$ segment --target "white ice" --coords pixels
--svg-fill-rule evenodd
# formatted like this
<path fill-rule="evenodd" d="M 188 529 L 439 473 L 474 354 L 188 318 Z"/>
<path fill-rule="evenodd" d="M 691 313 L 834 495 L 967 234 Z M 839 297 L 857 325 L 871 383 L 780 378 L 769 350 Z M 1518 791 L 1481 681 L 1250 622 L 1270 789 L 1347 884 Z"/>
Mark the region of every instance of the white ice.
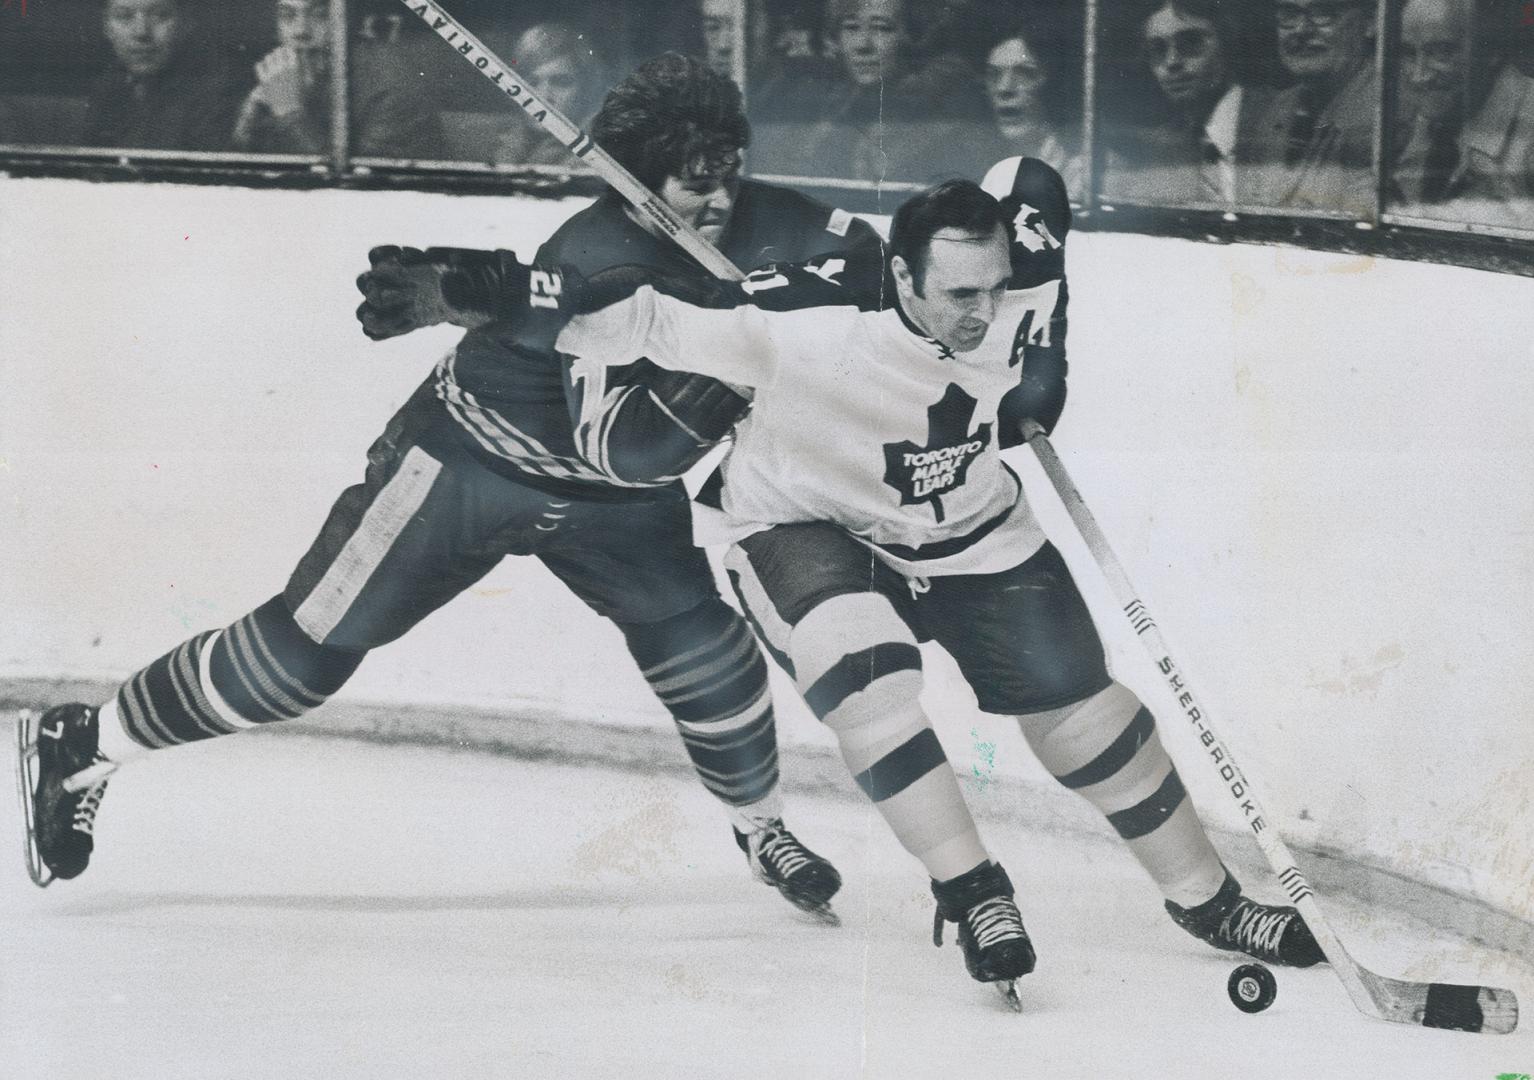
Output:
<path fill-rule="evenodd" d="M 1224 989 L 1236 959 L 1193 942 L 1167 919 L 1150 884 L 1116 841 L 986 823 L 992 853 L 1010 869 L 1040 955 L 1039 969 L 1020 984 L 1025 1013 L 1015 1016 L 966 975 L 950 930 L 935 950 L 925 878 L 868 806 L 847 797 L 790 795 L 790 825 L 844 870 L 840 929 L 814 924 L 749 876 L 712 798 L 677 769 L 627 773 L 463 752 L 260 734 L 157 753 L 117 774 L 102 805 L 96 859 L 84 877 L 37 891 L 23 873 L 15 799 L 0 814 L 0 837 L 15 859 L 0 866 L 0 1070 L 5 1080 L 517 1078 L 1081 1078 L 1489 1080 L 1534 1072 L 1534 1024 L 1511 1036 L 1475 1035 L 1387 1024 L 1358 1014 L 1330 970 L 1279 971 L 1276 1004 L 1256 1017 L 1237 1012 Z M 1360 956 L 1383 973 L 1509 985 L 1534 1002 L 1534 970 L 1382 911 L 1363 911 L 1327 897 L 1339 931 Z"/>

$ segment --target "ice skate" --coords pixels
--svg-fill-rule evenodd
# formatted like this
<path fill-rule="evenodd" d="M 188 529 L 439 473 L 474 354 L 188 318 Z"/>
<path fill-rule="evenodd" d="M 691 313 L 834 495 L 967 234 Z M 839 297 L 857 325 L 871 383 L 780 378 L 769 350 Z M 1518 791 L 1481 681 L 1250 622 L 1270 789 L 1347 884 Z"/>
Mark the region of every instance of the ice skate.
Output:
<path fill-rule="evenodd" d="M 66 704 L 49 709 L 39 718 L 30 711 L 22 713 L 17 722 L 17 777 L 25 830 L 25 851 L 29 875 L 38 886 L 45 887 L 54 879 L 73 879 L 86 869 L 93 849 L 94 820 L 114 765 L 98 753 L 97 709 L 81 704 Z"/>
<path fill-rule="evenodd" d="M 1242 952 L 1266 963 L 1297 967 L 1307 967 L 1325 961 L 1325 956 L 1300 915 L 1294 907 L 1261 904 L 1244 896 L 1236 879 L 1229 873 L 1214 898 L 1194 908 L 1184 908 L 1170 901 L 1165 902 L 1168 913 L 1184 930 L 1219 949 Z"/>
<path fill-rule="evenodd" d="M 839 925 L 839 919 L 828 903 L 842 885 L 841 876 L 831 863 L 802 845 L 784 825 L 781 819 L 775 819 L 748 834 L 734 829 L 735 840 L 745 854 L 753 874 L 761 881 L 776 888 L 790 903 L 830 925 Z"/>
<path fill-rule="evenodd" d="M 932 891 L 937 903 L 933 936 L 934 944 L 941 947 L 944 922 L 955 922 L 958 927 L 958 938 L 968 971 L 975 980 L 994 984 L 1010 1009 L 1022 1011 L 1015 984 L 1016 979 L 1031 972 L 1036 964 L 1035 953 L 1013 898 L 1013 887 L 1004 869 L 998 864 L 987 862 L 957 878 L 944 882 L 932 881 Z"/>

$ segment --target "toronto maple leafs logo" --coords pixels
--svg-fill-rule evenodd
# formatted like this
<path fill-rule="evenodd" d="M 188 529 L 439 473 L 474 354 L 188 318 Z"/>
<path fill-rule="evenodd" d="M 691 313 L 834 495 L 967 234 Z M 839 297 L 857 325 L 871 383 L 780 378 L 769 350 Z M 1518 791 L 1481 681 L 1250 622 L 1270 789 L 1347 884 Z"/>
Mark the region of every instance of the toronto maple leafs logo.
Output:
<path fill-rule="evenodd" d="M 942 398 L 927 409 L 929 432 L 927 446 L 919 446 L 909 440 L 884 444 L 886 463 L 884 481 L 900 493 L 901 505 L 930 503 L 938 523 L 945 519 L 940 496 L 962 486 L 972 460 L 990 444 L 991 424 L 982 424 L 971 434 L 969 427 L 978 403 L 956 384 L 949 384 Z"/>

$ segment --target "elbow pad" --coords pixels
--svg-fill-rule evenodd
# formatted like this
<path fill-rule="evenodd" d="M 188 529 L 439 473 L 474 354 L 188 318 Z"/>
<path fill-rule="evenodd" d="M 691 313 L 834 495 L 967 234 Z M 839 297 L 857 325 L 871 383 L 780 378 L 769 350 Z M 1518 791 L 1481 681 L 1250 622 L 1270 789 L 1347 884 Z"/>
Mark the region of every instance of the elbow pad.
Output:
<path fill-rule="evenodd" d="M 699 375 L 668 371 L 642 359 L 624 373 L 625 386 L 605 396 L 596 415 L 580 423 L 581 453 L 595 466 L 624 483 L 646 483 L 672 479 L 686 472 L 731 431 L 749 409 L 750 401 L 718 380 Z"/>

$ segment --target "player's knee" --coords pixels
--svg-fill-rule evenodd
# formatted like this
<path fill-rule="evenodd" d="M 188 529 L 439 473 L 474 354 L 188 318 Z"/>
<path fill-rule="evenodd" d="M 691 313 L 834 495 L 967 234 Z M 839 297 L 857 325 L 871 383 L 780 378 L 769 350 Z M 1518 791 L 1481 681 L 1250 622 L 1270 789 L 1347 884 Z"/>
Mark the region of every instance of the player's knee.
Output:
<path fill-rule="evenodd" d="M 1116 682 L 1074 706 L 1018 717 L 1024 736 L 1041 762 L 1063 785 L 1077 791 L 1106 812 L 1117 827 L 1136 829 L 1141 820 L 1159 822 L 1181 802 L 1184 790 L 1158 736 L 1152 714 L 1129 689 Z"/>
<path fill-rule="evenodd" d="M 1033 752 L 1051 773 L 1069 786 L 1084 786 L 1094 775 L 1116 773 L 1142 746 L 1154 739 L 1154 719 L 1130 689 L 1115 681 L 1106 688 L 1082 700 L 1062 707 L 1017 717 L 1019 725 Z"/>
<path fill-rule="evenodd" d="M 885 597 L 869 592 L 834 596 L 814 606 L 794 627 L 788 644 L 798 686 L 814 713 L 835 730 L 857 727 L 870 732 L 910 712 L 922 688 L 921 656 L 914 635 Z"/>

